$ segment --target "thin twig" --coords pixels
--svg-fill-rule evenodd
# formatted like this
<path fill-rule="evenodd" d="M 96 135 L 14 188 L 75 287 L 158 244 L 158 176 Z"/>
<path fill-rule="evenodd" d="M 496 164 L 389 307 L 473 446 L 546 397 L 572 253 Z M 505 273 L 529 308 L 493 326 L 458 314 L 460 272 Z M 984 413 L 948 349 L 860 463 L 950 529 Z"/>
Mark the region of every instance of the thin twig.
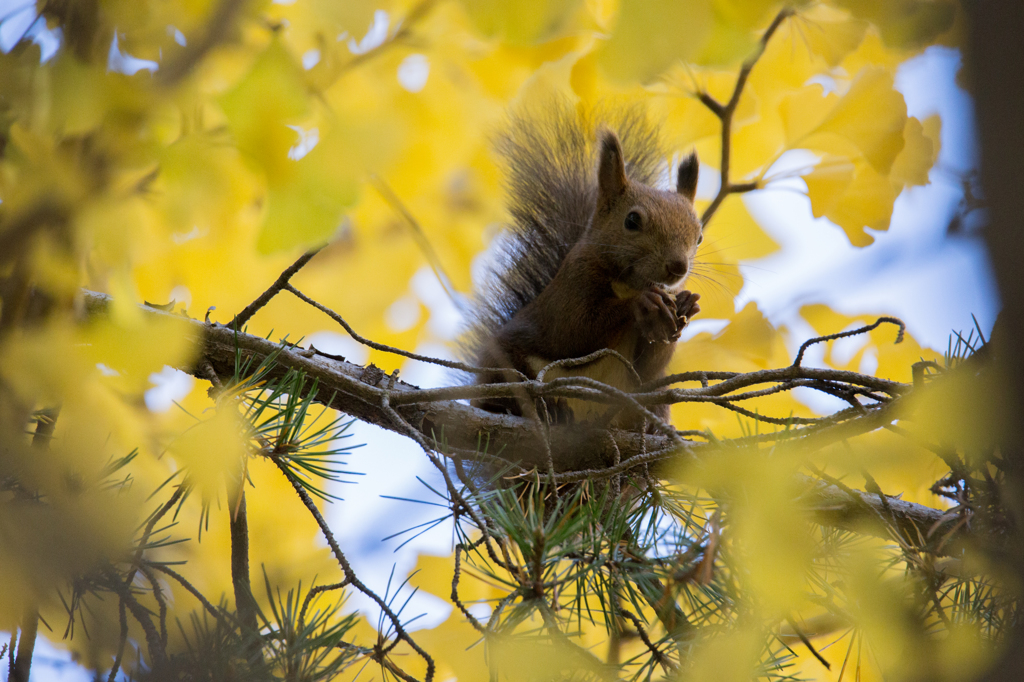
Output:
<path fill-rule="evenodd" d="M 665 655 L 650 639 L 642 621 L 638 617 L 627 610 L 620 607 L 617 609 L 617 613 L 631 622 L 635 627 L 640 638 L 655 659 L 668 673 L 672 673 L 677 670 L 677 666 L 670 660 Z"/>
<path fill-rule="evenodd" d="M 113 665 L 107 678 L 107 682 L 115 682 L 120 668 L 127 641 L 128 631 L 127 613 L 124 603 L 119 601 L 119 615 L 120 631 L 119 642 Z"/>
<path fill-rule="evenodd" d="M 13 657 L 14 651 L 10 652 L 13 660 L 10 679 L 14 682 L 28 682 L 38 630 L 39 617 L 36 608 L 32 607 L 25 612 L 21 624 L 21 633 L 18 643 L 16 657 Z"/>
<path fill-rule="evenodd" d="M 453 304 L 458 308 L 462 309 L 463 305 L 460 299 L 451 286 L 451 281 L 446 272 L 439 256 L 430 242 L 420 224 L 386 181 L 374 173 L 370 179 L 372 185 L 396 213 L 400 215 L 409 226 L 417 243 L 427 260 L 437 279 Z"/>
<path fill-rule="evenodd" d="M 304 599 L 303 604 L 300 610 L 298 621 L 300 631 L 305 621 L 305 618 L 308 607 L 316 596 L 324 592 L 337 589 L 342 589 L 348 584 L 346 580 L 341 582 L 311 588 Z"/>
<path fill-rule="evenodd" d="M 116 593 L 127 609 L 143 629 L 150 657 L 149 665 L 153 668 L 159 670 L 166 665 L 167 653 L 159 632 L 153 623 L 148 609 L 141 605 L 132 593 L 130 586 L 126 584 L 110 570 L 108 577 L 109 588 Z"/>
<path fill-rule="evenodd" d="M 241 477 L 229 500 L 229 518 L 231 553 L 231 576 L 235 600 L 235 605 L 240 622 L 248 634 L 256 634 L 259 630 L 257 614 L 258 608 L 251 589 L 249 566 L 249 535 L 247 519 L 247 510 L 244 486 L 245 480 Z"/>
<path fill-rule="evenodd" d="M 164 573 L 178 582 L 191 594 L 192 594 L 209 613 L 219 620 L 223 619 L 224 613 L 218 610 L 212 603 L 207 600 L 205 596 L 186 579 L 178 573 L 169 567 L 162 564 L 149 562 L 147 565 L 156 570 Z"/>
<path fill-rule="evenodd" d="M 233 318 L 227 325 L 230 328 L 241 331 L 252 316 L 288 285 L 290 279 L 316 255 L 324 246 L 320 246 L 306 252 L 290 266 L 286 268 L 269 288 Z"/>
<path fill-rule="evenodd" d="M 402 625 L 398 617 L 383 599 L 361 582 L 348 560 L 316 505 L 305 489 L 279 457 L 271 457 L 272 460 L 285 476 L 304 505 L 313 517 L 329 545 L 345 576 L 346 582 L 376 603 L 391 623 L 398 638 L 403 640 L 426 662 L 427 668 L 425 682 L 433 680 L 435 673 L 435 663 L 432 657 L 415 642 Z"/>
<path fill-rule="evenodd" d="M 805 351 L 812 345 L 823 342 L 863 334 L 872 330 L 884 323 L 890 323 L 898 326 L 898 332 L 894 344 L 900 344 L 903 340 L 906 327 L 902 321 L 894 317 L 884 316 L 879 318 L 872 324 L 852 330 L 813 338 L 806 341 L 802 344 L 793 363 L 792 367 L 800 367 Z"/>
<path fill-rule="evenodd" d="M 483 536 L 473 544 L 467 547 L 464 543 L 458 543 L 455 548 L 453 576 L 451 586 L 451 599 L 456 606 L 468 620 L 474 629 L 482 633 L 486 632 L 487 628 L 479 622 L 477 618 L 472 614 L 464 604 L 458 594 L 458 588 L 461 575 L 461 554 L 471 549 L 483 542 L 486 536 Z"/>
<path fill-rule="evenodd" d="M 288 291 L 306 303 L 326 314 L 343 327 L 350 336 L 359 343 L 373 349 L 428 363 L 473 373 L 483 373 L 493 371 L 493 368 L 480 368 L 456 361 L 441 359 L 409 352 L 398 348 L 375 342 L 360 335 L 354 330 L 342 316 L 305 295 L 287 283 L 282 288 Z"/>
<path fill-rule="evenodd" d="M 830 664 L 816 649 L 801 629 L 797 625 L 791 617 L 787 616 L 785 619 L 801 641 L 812 654 L 826 669 L 831 670 Z"/>
<path fill-rule="evenodd" d="M 733 117 L 747 81 L 752 70 L 764 52 L 771 38 L 783 21 L 794 14 L 794 9 L 785 6 L 776 16 L 763 35 L 755 53 L 742 64 L 730 100 L 723 105 L 705 92 L 698 93 L 698 98 L 721 120 L 721 154 L 720 171 L 721 183 L 718 193 L 704 212 L 701 218 L 702 225 L 706 226 L 721 204 L 730 193 L 751 191 L 759 187 L 757 183 L 732 184 L 730 179 L 731 137 Z"/>

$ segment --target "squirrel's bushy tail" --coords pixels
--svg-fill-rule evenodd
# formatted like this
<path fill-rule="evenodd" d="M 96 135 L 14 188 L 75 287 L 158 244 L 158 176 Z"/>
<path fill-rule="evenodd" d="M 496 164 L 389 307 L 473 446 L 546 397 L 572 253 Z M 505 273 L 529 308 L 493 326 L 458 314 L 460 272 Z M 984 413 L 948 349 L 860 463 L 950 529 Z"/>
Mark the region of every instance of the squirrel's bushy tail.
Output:
<path fill-rule="evenodd" d="M 597 181 L 597 133 L 603 127 L 617 133 L 623 149 L 628 177 L 634 181 L 653 186 L 667 167 L 667 157 L 658 131 L 641 105 L 607 106 L 586 112 L 565 98 L 512 111 L 495 142 L 506 180 L 506 203 L 512 221 L 493 243 L 488 271 L 475 296 L 474 317 L 469 326 L 466 342 L 467 355 L 475 359 L 484 340 L 489 338 L 550 283 L 568 252 L 584 233 L 596 205 Z"/>

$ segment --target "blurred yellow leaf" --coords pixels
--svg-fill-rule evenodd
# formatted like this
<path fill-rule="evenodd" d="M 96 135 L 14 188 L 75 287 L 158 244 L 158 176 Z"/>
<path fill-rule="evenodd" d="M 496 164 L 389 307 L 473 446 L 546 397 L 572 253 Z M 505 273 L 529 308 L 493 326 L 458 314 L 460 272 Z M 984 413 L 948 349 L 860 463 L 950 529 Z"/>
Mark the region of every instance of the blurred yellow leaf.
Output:
<path fill-rule="evenodd" d="M 687 59 L 695 54 L 711 35 L 713 12 L 710 0 L 621 0 L 618 18 L 609 41 L 599 49 L 599 60 L 606 73 L 613 79 L 645 82 L 651 80 L 678 59 Z"/>
<path fill-rule="evenodd" d="M 752 628 L 742 628 L 723 633 L 697 649 L 692 660 L 678 678 L 687 682 L 741 682 L 749 680 L 754 676 L 763 643 L 763 634 Z"/>
<path fill-rule="evenodd" d="M 564 678 L 566 674 L 586 671 L 592 675 L 601 671 L 603 667 L 601 660 L 588 652 L 560 639 L 555 638 L 545 639 L 523 636 L 512 638 L 496 638 L 490 643 L 488 653 L 493 656 L 496 667 L 512 682 L 528 682 Z"/>
<path fill-rule="evenodd" d="M 395 4 L 387 0 L 349 0 L 345 2 L 336 2 L 332 0 L 310 0 L 305 2 L 273 3 L 267 8 L 268 13 L 274 20 L 286 22 L 284 32 L 289 42 L 294 44 L 300 50 L 325 49 L 327 45 L 338 42 L 347 47 L 347 40 L 359 41 L 372 25 L 376 11 L 391 12 Z"/>
<path fill-rule="evenodd" d="M 912 430 L 927 442 L 940 443 L 963 452 L 984 452 L 993 448 L 1006 437 L 1003 425 L 1007 424 L 1007 387 L 991 371 L 981 375 L 964 372 L 954 372 L 929 383 L 927 388 L 910 396 L 907 408 Z"/>
<path fill-rule="evenodd" d="M 287 249 L 297 245 L 312 246 L 325 242 L 340 226 L 343 211 L 355 202 L 359 194 L 355 169 L 345 165 L 351 162 L 333 136 L 318 145 L 308 155 L 299 160 L 286 162 L 295 165 L 295 170 L 288 174 L 287 181 L 271 186 L 268 195 L 268 211 L 258 243 L 259 250 L 264 253 Z"/>
<path fill-rule="evenodd" d="M 906 185 L 924 185 L 929 183 L 929 171 L 937 158 L 939 149 L 936 127 L 939 121 L 938 116 L 933 116 L 925 121 L 933 131 L 926 131 L 921 121 L 914 117 L 908 117 L 904 135 L 906 144 L 904 148 L 895 160 L 890 175 L 894 182 Z"/>
<path fill-rule="evenodd" d="M 888 177 L 879 174 L 868 164 L 855 164 L 844 159 L 828 156 L 809 174 L 802 176 L 806 183 L 814 217 L 826 217 L 844 230 L 853 246 L 865 246 L 873 242 L 874 238 L 863 230 L 867 227 L 876 230 L 887 230 L 897 193 Z"/>
<path fill-rule="evenodd" d="M 161 370 L 164 365 L 185 367 L 197 349 L 197 340 L 191 333 L 184 320 L 179 320 L 171 316 L 145 316 L 139 318 L 133 327 L 125 327 L 113 321 L 100 321 L 85 329 L 80 340 L 84 354 L 91 362 L 101 363 L 118 374 L 117 381 L 123 390 L 133 393 L 141 393 L 148 385 L 148 379 L 150 375 Z"/>
<path fill-rule="evenodd" d="M 866 18 L 879 27 L 886 44 L 902 48 L 911 48 L 927 44 L 952 27 L 958 10 L 956 4 L 950 0 L 839 0 L 839 4 L 847 7 L 857 15 Z"/>
<path fill-rule="evenodd" d="M 252 176 L 242 163 L 237 149 L 222 144 L 213 136 L 190 134 L 182 137 L 162 150 L 160 158 L 160 174 L 157 181 L 163 190 L 160 195 L 169 229 L 178 234 L 181 239 L 196 229 L 197 233 L 211 231 L 226 232 L 246 203 L 252 200 L 255 189 Z"/>
<path fill-rule="evenodd" d="M 869 25 L 867 21 L 847 16 L 842 12 L 823 3 L 817 3 L 799 12 L 796 22 L 798 29 L 808 48 L 813 54 L 821 56 L 830 67 L 835 67 L 852 51 L 857 48 L 863 39 Z"/>
<path fill-rule="evenodd" d="M 227 406 L 223 406 L 211 416 L 187 430 L 171 442 L 168 448 L 169 452 L 186 471 L 190 481 L 201 492 L 204 503 L 215 498 L 225 482 L 229 486 L 238 486 L 244 458 L 248 455 L 243 439 L 244 428 L 238 414 Z"/>
<path fill-rule="evenodd" d="M 779 110 L 785 133 L 785 140 L 788 147 L 792 148 L 805 138 L 818 127 L 828 114 L 834 109 L 839 98 L 835 93 L 826 93 L 823 87 L 817 84 L 811 84 L 782 97 Z"/>
<path fill-rule="evenodd" d="M 297 123 L 308 110 L 307 93 L 303 84 L 302 73 L 280 40 L 273 40 L 257 59 L 246 76 L 230 91 L 222 96 L 220 100 L 239 150 L 265 174 L 272 185 L 282 182 L 296 171 L 288 158 L 288 151 L 296 142 L 296 135 L 287 125 Z"/>
<path fill-rule="evenodd" d="M 753 260 L 762 258 L 778 250 L 779 246 L 758 224 L 750 214 L 740 196 L 729 199 L 722 204 L 715 217 L 713 227 L 706 232 L 705 239 L 698 251 L 698 261 L 715 261 L 733 263 L 743 260 Z"/>
<path fill-rule="evenodd" d="M 815 133 L 831 133 L 847 139 L 856 145 L 879 174 L 888 173 L 894 160 L 904 146 L 903 132 L 906 121 L 906 107 L 902 94 L 895 90 L 892 77 L 887 70 L 880 68 L 868 68 L 859 73 L 847 91 L 821 124 L 816 128 Z"/>
<path fill-rule="evenodd" d="M 487 36 L 498 37 L 514 45 L 530 44 L 553 37 L 564 28 L 573 14 L 580 6 L 580 0 L 528 0 L 512 3 L 501 0 L 461 0 L 467 12 L 481 32 Z"/>

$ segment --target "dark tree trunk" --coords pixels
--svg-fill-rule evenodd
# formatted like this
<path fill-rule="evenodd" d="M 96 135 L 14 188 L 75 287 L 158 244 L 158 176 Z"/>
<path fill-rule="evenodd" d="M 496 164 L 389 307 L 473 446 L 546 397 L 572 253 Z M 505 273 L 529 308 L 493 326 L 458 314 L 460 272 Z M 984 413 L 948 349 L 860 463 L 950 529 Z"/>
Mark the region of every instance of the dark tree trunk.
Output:
<path fill-rule="evenodd" d="M 965 56 L 975 97 L 981 146 L 981 177 L 990 219 L 985 233 L 1001 295 L 1003 308 L 996 330 L 996 349 L 1006 377 L 1009 423 L 1006 427 L 1002 454 L 1016 465 L 1007 482 L 1012 488 L 1004 498 L 1008 512 L 1015 521 L 1016 534 L 1003 558 L 1024 582 L 1024 545 L 1021 541 L 1024 459 L 1021 446 L 1024 421 L 1024 349 L 1020 341 L 1024 338 L 1024 216 L 1024 53 L 1020 41 L 1024 31 L 1024 3 L 1017 1 L 972 0 L 965 3 L 970 24 L 969 39 Z M 995 682 L 1020 680 L 1024 662 L 1024 626 L 1018 625 L 1011 634 L 1001 661 L 984 679 Z"/>

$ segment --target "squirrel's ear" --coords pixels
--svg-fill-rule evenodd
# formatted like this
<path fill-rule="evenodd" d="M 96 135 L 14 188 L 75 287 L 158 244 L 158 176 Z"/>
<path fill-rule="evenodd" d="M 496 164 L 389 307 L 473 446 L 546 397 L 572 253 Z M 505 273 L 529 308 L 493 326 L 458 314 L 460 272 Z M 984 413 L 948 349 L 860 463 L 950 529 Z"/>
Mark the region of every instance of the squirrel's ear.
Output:
<path fill-rule="evenodd" d="M 625 191 L 627 183 L 622 150 L 617 136 L 613 132 L 609 131 L 602 136 L 598 177 L 599 195 L 604 198 L 617 197 Z"/>
<path fill-rule="evenodd" d="M 677 191 L 682 195 L 692 202 L 694 200 L 698 181 L 699 167 L 699 161 L 695 151 L 689 154 L 680 164 L 678 168 Z"/>

